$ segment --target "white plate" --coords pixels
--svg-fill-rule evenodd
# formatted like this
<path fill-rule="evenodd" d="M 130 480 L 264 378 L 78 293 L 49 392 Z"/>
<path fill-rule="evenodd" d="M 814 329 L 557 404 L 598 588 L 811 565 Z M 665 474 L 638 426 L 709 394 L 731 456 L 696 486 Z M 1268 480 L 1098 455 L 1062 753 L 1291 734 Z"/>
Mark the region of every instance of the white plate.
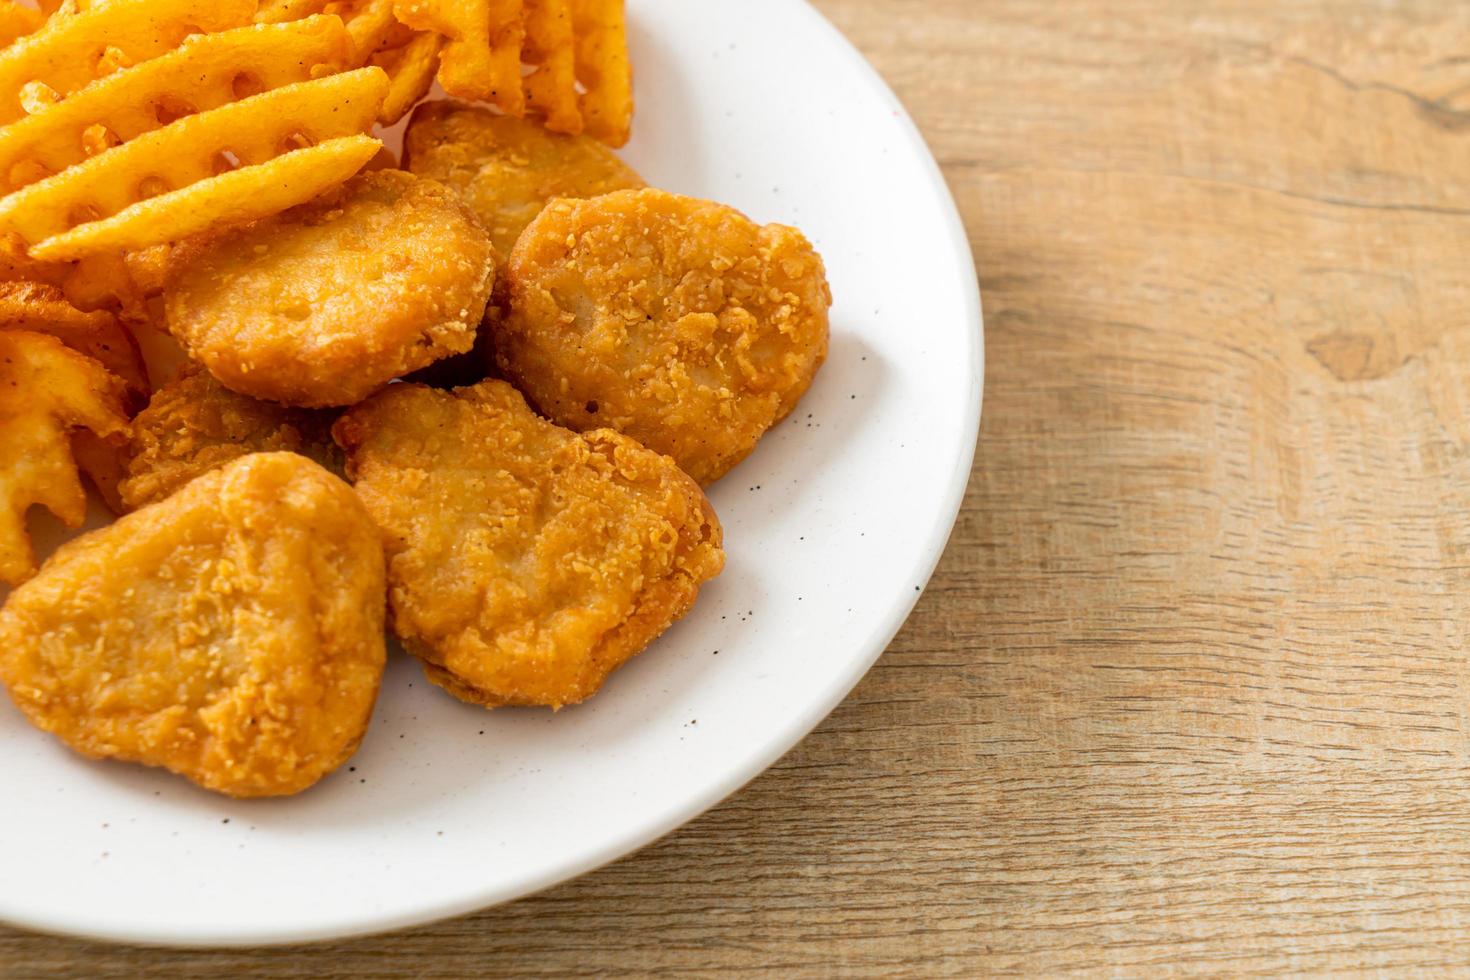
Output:
<path fill-rule="evenodd" d="M 912 607 L 943 549 L 966 483 L 978 424 L 982 373 L 982 337 L 978 289 L 964 232 L 941 175 L 900 104 L 858 54 L 808 5 L 798 0 L 632 0 L 630 16 L 639 105 L 628 160 L 657 186 L 732 203 L 758 220 L 798 224 L 824 253 L 835 298 L 831 357 L 798 411 L 711 493 L 726 528 L 728 565 L 687 618 L 622 670 L 589 703 L 560 712 L 469 708 L 427 684 L 407 657 L 394 654 L 370 732 L 353 762 L 302 796 L 277 801 L 233 802 L 159 771 L 84 760 L 28 726 L 6 697 L 0 702 L 0 919 L 32 928 L 144 943 L 203 945 L 308 941 L 412 925 L 514 899 L 623 856 L 692 819 L 773 763 L 836 706 L 886 646 Z"/>

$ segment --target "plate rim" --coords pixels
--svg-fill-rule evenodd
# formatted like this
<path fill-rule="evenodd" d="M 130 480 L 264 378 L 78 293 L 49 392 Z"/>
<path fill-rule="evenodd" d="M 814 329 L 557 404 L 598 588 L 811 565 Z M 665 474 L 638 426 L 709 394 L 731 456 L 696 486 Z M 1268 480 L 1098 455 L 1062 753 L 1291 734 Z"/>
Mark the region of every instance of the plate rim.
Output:
<path fill-rule="evenodd" d="M 954 196 L 928 144 L 901 100 L 859 49 L 808 0 L 792 5 L 856 64 L 868 90 L 898 107 L 898 122 L 918 161 L 925 167 L 943 209 L 949 239 L 946 250 L 970 270 L 962 288 L 963 317 L 970 341 L 967 359 L 970 370 L 962 441 L 911 581 L 922 583 L 920 591 L 900 593 L 860 655 L 850 659 L 807 706 L 764 737 L 764 748 L 705 791 L 687 799 L 657 819 L 605 842 L 591 852 L 560 862 L 548 862 L 537 873 L 434 903 L 424 903 L 411 910 L 360 916 L 351 925 L 339 922 L 289 929 L 192 930 L 176 926 L 124 932 L 96 923 L 30 919 L 20 910 L 0 910 L 0 923 L 35 933 L 146 947 L 186 949 L 270 947 L 352 939 L 404 930 L 471 914 L 534 895 L 596 870 L 650 846 L 719 805 L 778 762 L 834 711 L 883 655 L 912 612 L 942 558 L 960 512 L 972 470 L 982 416 L 985 360 L 983 310 L 979 280 L 969 239 Z"/>

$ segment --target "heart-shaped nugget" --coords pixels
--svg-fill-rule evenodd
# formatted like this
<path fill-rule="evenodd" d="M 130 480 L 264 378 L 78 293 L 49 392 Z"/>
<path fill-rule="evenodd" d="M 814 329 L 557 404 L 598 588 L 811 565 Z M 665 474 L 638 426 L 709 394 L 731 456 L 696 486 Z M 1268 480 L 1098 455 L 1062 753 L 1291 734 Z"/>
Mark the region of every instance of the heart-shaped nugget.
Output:
<path fill-rule="evenodd" d="M 238 797 L 286 795 L 305 789 L 345 761 L 356 748 L 368 724 L 384 668 L 385 567 L 378 532 L 350 487 L 310 460 L 288 452 L 249 455 L 196 479 L 175 494 L 60 548 L 35 578 L 13 592 L 0 614 L 0 677 L 27 718 L 82 754 L 165 767 L 207 788 Z"/>

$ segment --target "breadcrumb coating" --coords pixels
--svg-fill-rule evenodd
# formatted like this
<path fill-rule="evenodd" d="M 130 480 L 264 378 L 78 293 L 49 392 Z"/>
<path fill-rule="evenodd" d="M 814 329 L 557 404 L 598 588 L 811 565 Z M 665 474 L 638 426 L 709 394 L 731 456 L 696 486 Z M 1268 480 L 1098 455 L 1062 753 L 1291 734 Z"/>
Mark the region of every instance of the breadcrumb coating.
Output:
<path fill-rule="evenodd" d="M 668 459 L 609 429 L 579 435 L 538 418 L 511 385 L 489 380 L 450 393 L 414 384 L 394 385 L 346 413 L 334 428 L 359 495 L 381 530 L 388 561 L 390 609 L 394 630 L 409 651 L 424 660 L 429 678 L 463 700 L 483 705 L 564 705 L 581 701 L 595 692 L 613 670 L 637 653 L 692 607 L 700 586 L 723 569 L 722 528 L 701 489 Z"/>
<path fill-rule="evenodd" d="M 587 200 L 554 200 L 521 235 L 507 266 L 509 313 L 492 324 L 497 364 L 537 408 L 558 423 L 578 431 L 609 426 L 668 456 L 702 484 L 714 482 L 749 453 L 765 431 L 788 414 L 806 391 L 828 351 L 830 293 L 822 260 L 798 230 L 780 225 L 758 226 L 730 207 L 652 189 L 615 192 Z"/>
<path fill-rule="evenodd" d="M 454 192 L 433 181 L 388 169 L 361 174 L 334 192 L 277 216 L 201 238 L 178 248 L 170 260 L 164 303 L 168 329 L 224 386 L 242 394 L 299 407 L 322 407 L 354 404 L 391 380 L 447 356 L 469 350 L 492 289 L 495 265 L 492 246 L 478 220 Z"/>
<path fill-rule="evenodd" d="M 501 115 L 482 107 L 441 101 L 422 104 L 416 109 L 404 135 L 404 168 L 414 173 L 437 180 L 457 190 L 483 223 L 500 255 L 508 255 L 520 234 L 552 198 L 587 198 L 619 190 L 646 186 L 642 178 L 601 143 L 587 136 L 552 133 L 538 120 Z"/>
<path fill-rule="evenodd" d="M 127 454 L 127 471 L 119 489 L 123 505 L 128 511 L 165 498 L 202 474 L 242 456 L 260 452 L 286 451 L 303 454 L 336 473 L 341 471 L 340 455 L 329 435 L 335 414 L 324 410 L 295 409 L 231 392 L 196 364 L 188 364 L 175 380 L 156 391 L 145 409 L 134 418 Z"/>
<path fill-rule="evenodd" d="M 348 485 L 305 458 L 288 452 L 245 456 L 194 481 L 178 493 L 62 546 L 33 579 L 12 593 L 0 614 L 0 679 L 31 722 L 86 756 L 132 761 L 167 768 L 209 789 L 237 797 L 288 795 L 307 788 L 351 756 L 368 725 L 384 666 L 384 565 L 376 529 Z"/>

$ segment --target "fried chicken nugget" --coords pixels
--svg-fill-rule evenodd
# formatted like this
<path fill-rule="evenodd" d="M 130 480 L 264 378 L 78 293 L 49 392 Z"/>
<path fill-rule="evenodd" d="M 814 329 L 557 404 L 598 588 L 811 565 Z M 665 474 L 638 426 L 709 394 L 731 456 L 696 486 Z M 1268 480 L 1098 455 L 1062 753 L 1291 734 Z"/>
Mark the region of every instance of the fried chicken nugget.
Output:
<path fill-rule="evenodd" d="M 494 263 L 492 244 L 471 211 L 446 187 L 399 170 L 360 174 L 340 190 L 278 216 L 212 235 L 178 249 L 170 259 L 164 299 L 168 328 L 188 352 L 227 387 L 239 393 L 303 408 L 354 404 L 394 378 L 471 347 L 493 285 Z"/>
<path fill-rule="evenodd" d="M 358 493 L 379 526 L 387 553 L 392 623 L 407 649 L 423 660 L 428 678 L 457 697 L 486 706 L 575 704 L 593 694 L 612 671 L 641 650 L 692 606 L 700 586 L 723 568 L 722 527 L 700 488 L 667 459 L 610 430 L 578 435 L 536 417 L 512 386 L 489 380 L 451 393 L 415 384 L 394 385 L 346 413 L 333 429 Z"/>
<path fill-rule="evenodd" d="M 59 548 L 37 576 L 13 592 L 0 614 L 0 679 L 29 720 L 87 757 L 120 759 L 166 768 L 212 790 L 236 797 L 288 795 L 309 787 L 352 755 L 366 730 L 384 667 L 384 565 L 376 530 L 348 485 L 305 458 L 288 452 L 247 456 L 201 477 L 173 496 Z"/>
<path fill-rule="evenodd" d="M 557 200 L 548 205 L 519 238 L 506 269 L 510 312 L 491 326 L 498 367 L 552 420 L 579 431 L 605 426 L 627 434 L 653 450 L 667 454 L 702 485 L 713 482 L 746 456 L 768 428 L 789 414 L 809 386 L 828 351 L 830 293 L 821 258 L 798 230 L 780 225 L 758 226 L 731 208 L 654 189 L 620 191 L 583 201 Z"/>
<path fill-rule="evenodd" d="M 147 407 L 134 418 L 125 474 L 119 489 L 124 508 L 131 510 L 165 498 L 202 474 L 251 453 L 283 451 L 302 454 L 330 470 L 341 471 L 340 454 L 329 436 L 334 414 L 320 410 L 294 409 L 228 391 L 198 365 L 188 364 L 174 381 L 155 391 Z"/>
<path fill-rule="evenodd" d="M 548 131 L 539 122 L 497 114 L 485 108 L 438 101 L 417 107 L 404 134 L 404 167 L 412 172 L 440 181 L 459 191 L 489 232 L 493 243 L 502 255 L 508 255 L 520 234 L 552 198 L 588 198 L 619 190 L 645 187 L 643 179 L 601 143 L 587 136 L 567 136 Z"/>

